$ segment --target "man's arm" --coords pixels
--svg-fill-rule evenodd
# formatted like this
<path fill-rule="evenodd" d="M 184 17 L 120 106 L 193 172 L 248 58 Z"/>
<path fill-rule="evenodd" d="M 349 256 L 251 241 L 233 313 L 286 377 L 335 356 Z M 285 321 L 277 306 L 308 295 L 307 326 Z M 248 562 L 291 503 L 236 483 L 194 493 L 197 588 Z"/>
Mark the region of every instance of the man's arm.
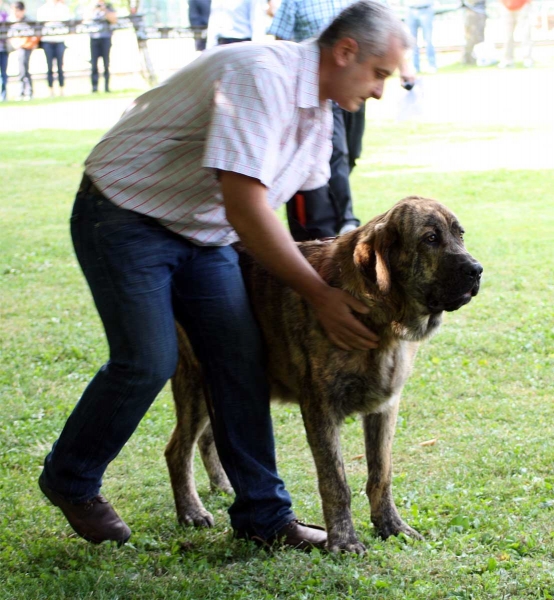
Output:
<path fill-rule="evenodd" d="M 265 186 L 255 179 L 229 171 L 219 173 L 227 219 L 236 231 L 243 243 L 259 262 L 265 266 L 270 272 L 297 292 L 311 304 L 319 321 L 333 343 L 345 350 L 378 348 L 378 337 L 359 322 L 352 313 L 353 310 L 365 314 L 368 310 L 365 305 L 343 290 L 329 286 L 312 267 L 301 253 L 292 238 L 267 202 Z"/>

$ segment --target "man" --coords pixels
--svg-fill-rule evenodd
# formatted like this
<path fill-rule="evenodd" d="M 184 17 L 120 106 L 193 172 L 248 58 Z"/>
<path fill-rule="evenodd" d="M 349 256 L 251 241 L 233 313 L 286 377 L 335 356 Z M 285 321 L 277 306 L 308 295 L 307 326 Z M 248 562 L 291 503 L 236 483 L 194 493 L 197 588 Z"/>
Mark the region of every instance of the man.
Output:
<path fill-rule="evenodd" d="M 360 222 L 354 214 L 349 177 L 362 150 L 362 140 L 365 128 L 365 102 L 354 112 L 342 109 L 335 101 L 332 105 L 333 117 L 332 153 L 330 163 L 330 183 L 319 189 L 295 193 L 287 205 L 287 216 L 290 230 L 294 240 L 301 241 L 329 237 L 345 233 L 359 226 Z M 281 40 L 289 40 L 299 42 L 317 36 L 333 19 L 342 10 L 352 4 L 354 0 L 283 0 L 278 8 L 268 32 Z M 410 81 L 413 86 L 413 74 L 404 69 L 401 75 L 404 81 Z"/>
<path fill-rule="evenodd" d="M 330 98 L 349 111 L 356 110 L 367 97 L 381 97 L 385 79 L 392 74 L 408 44 L 402 26 L 390 10 L 371 0 L 361 0 L 340 15 L 318 40 L 303 44 L 230 44 L 206 52 L 159 87 L 143 94 L 96 146 L 86 162 L 85 173 L 70 222 L 75 249 L 106 330 L 111 356 L 88 386 L 47 458 L 39 483 L 46 496 L 59 507 L 78 534 L 92 542 L 126 541 L 132 532 L 99 492 L 104 471 L 126 442 L 176 367 L 178 355 L 174 318 L 184 326 L 203 369 L 212 408 L 214 434 L 221 462 L 237 495 L 228 513 L 236 536 L 273 542 L 276 538 L 293 547 L 324 546 L 327 537 L 323 530 L 299 524 L 291 508 L 291 499 L 277 473 L 263 348 L 231 243 L 239 238 L 258 260 L 308 301 L 331 340 L 345 351 L 375 349 L 379 340 L 355 318 L 352 311 L 366 312 L 366 306 L 341 290 L 328 286 L 306 261 L 274 212 L 297 189 L 321 187 L 328 176 L 331 127 Z"/>
<path fill-rule="evenodd" d="M 117 16 L 116 12 L 110 4 L 106 4 L 105 0 L 97 0 L 91 10 L 90 20 L 97 22 L 101 26 L 100 30 L 90 34 L 91 70 L 92 93 L 96 93 L 98 89 L 99 76 L 98 65 L 99 59 L 102 58 L 104 73 L 104 92 L 110 92 L 109 83 L 110 76 L 109 67 L 109 63 L 113 30 L 108 26 L 117 23 Z"/>

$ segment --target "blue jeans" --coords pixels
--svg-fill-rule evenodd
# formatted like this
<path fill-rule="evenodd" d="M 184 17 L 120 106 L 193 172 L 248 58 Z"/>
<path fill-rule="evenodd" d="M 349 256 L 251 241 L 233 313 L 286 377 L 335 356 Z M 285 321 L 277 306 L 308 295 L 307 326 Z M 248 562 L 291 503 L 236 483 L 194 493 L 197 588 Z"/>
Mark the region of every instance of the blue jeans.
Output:
<path fill-rule="evenodd" d="M 109 91 L 109 81 L 110 77 L 109 64 L 109 60 L 112 41 L 111 37 L 104 37 L 102 38 L 91 38 L 90 42 L 92 71 L 91 72 L 91 81 L 93 91 L 97 91 L 98 87 L 99 78 L 98 63 L 100 58 L 102 58 L 104 73 L 104 83 L 105 91 Z"/>
<path fill-rule="evenodd" d="M 7 51 L 0 51 L 0 69 L 1 91 L 4 96 L 8 88 L 7 87 L 8 77 L 7 70 L 9 54 Z"/>
<path fill-rule="evenodd" d="M 432 40 L 432 35 L 434 15 L 434 9 L 431 3 L 430 5 L 422 8 L 409 8 L 407 22 L 409 30 L 414 39 L 413 61 L 415 70 L 420 72 L 420 62 L 419 49 L 417 39 L 419 29 L 421 27 L 426 47 L 427 59 L 430 67 L 436 69 L 436 60 L 435 51 Z"/>
<path fill-rule="evenodd" d="M 206 376 L 215 416 L 214 433 L 222 464 L 236 493 L 236 498 L 229 511 L 233 528 L 267 538 L 293 519 L 290 497 L 277 473 L 263 342 L 245 290 L 236 253 L 232 247 L 200 247 L 169 231 L 152 218 L 118 207 L 96 192 L 82 191 L 77 196 L 71 220 L 71 230 L 76 254 L 88 283 L 105 329 L 109 346 L 109 360 L 98 372 L 86 389 L 45 461 L 44 479 L 47 486 L 73 502 L 83 502 L 98 494 L 106 468 L 121 450 L 160 391 L 176 369 L 178 354 L 175 319 L 185 328 Z"/>
<path fill-rule="evenodd" d="M 54 60 L 56 61 L 59 86 L 64 88 L 65 77 L 64 79 L 63 62 L 63 58 L 66 46 L 64 42 L 42 42 L 42 47 L 45 53 L 47 64 L 47 80 L 49 89 L 53 87 L 54 79 L 53 66 Z"/>

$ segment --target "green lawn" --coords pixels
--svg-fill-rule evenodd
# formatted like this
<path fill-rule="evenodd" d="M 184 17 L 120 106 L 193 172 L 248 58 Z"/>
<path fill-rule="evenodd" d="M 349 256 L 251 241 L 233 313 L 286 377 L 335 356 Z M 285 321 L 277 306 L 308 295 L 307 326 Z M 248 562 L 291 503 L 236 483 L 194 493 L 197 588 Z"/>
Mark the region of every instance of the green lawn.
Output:
<path fill-rule="evenodd" d="M 83 388 L 106 356 L 103 332 L 69 244 L 68 219 L 83 160 L 102 132 L 41 131 L 30 134 L 1 135 L 2 199 L 0 214 L 1 350 L 0 395 L 0 599 L 239 599 L 374 598 L 417 599 L 550 599 L 554 597 L 554 408 L 552 397 L 554 350 L 553 289 L 554 171 L 435 171 L 432 164 L 398 163 L 395 148 L 416 149 L 431 141 L 464 151 L 468 138 L 483 145 L 507 134 L 503 128 L 455 129 L 450 125 L 389 124 L 367 133 L 365 157 L 353 176 L 357 212 L 366 220 L 408 194 L 430 195 L 456 211 L 466 230 L 466 246 L 485 268 L 482 292 L 465 308 L 447 316 L 439 334 L 422 349 L 404 395 L 394 449 L 395 465 L 394 494 L 402 515 L 426 537 L 422 543 L 397 538 L 384 542 L 374 537 L 365 491 L 362 426 L 353 418 L 343 428 L 344 456 L 352 490 L 354 522 L 368 552 L 364 557 L 283 551 L 270 554 L 231 539 L 226 511 L 230 498 L 210 495 L 206 477 L 198 465 L 199 494 L 216 517 L 216 528 L 204 532 L 177 527 L 163 450 L 174 424 L 170 392 L 163 391 L 123 452 L 106 474 L 104 490 L 133 530 L 132 542 L 122 548 L 91 545 L 74 536 L 57 510 L 46 503 L 36 485 L 42 461 Z M 295 407 L 274 408 L 280 470 L 292 494 L 297 514 L 306 522 L 322 522 L 313 464 L 303 434 L 301 419 Z M 420 445 L 436 438 L 435 445 Z"/>

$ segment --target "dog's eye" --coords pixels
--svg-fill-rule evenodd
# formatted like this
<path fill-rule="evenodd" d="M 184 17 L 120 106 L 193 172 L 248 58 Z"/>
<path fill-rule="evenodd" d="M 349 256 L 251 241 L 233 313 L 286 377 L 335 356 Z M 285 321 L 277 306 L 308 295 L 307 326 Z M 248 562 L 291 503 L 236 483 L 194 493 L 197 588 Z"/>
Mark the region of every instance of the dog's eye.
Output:
<path fill-rule="evenodd" d="M 434 233 L 429 233 L 425 238 L 425 242 L 429 243 L 427 244 L 435 245 L 439 243 L 440 239 L 438 235 Z"/>

